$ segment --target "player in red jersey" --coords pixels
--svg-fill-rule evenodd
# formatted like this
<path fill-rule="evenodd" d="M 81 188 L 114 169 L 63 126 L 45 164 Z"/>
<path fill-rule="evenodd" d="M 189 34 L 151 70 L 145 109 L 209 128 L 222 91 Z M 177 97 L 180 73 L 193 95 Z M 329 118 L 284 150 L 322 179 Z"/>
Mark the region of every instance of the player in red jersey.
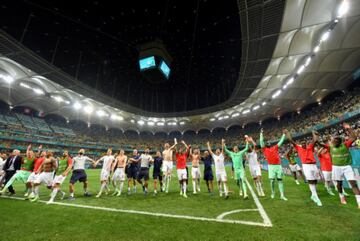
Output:
<path fill-rule="evenodd" d="M 34 183 L 38 175 L 37 172 L 39 168 L 42 164 L 45 159 L 45 157 L 47 153 L 44 149 L 42 152 L 42 146 L 41 144 L 38 148 L 38 153 L 37 151 L 36 157 L 34 161 L 34 167 L 33 172 L 32 172 L 27 180 L 26 187 L 27 185 L 27 192 L 25 195 L 26 199 L 28 197 L 31 199 L 35 197 L 34 188 Z"/>
<path fill-rule="evenodd" d="M 320 178 L 319 170 L 318 169 L 316 165 L 316 160 L 314 154 L 314 149 L 315 145 L 318 141 L 318 136 L 317 132 L 313 131 L 312 133 L 313 137 L 312 141 L 309 143 L 304 140 L 299 144 L 298 144 L 293 140 L 290 132 L 286 131 L 287 137 L 294 147 L 297 152 L 302 164 L 305 177 L 309 184 L 309 186 L 311 193 L 311 198 L 318 206 L 322 206 L 321 200 L 319 198 L 317 194 L 316 187 L 317 182 Z"/>
<path fill-rule="evenodd" d="M 187 198 L 186 192 L 187 184 L 186 186 L 187 176 L 186 165 L 186 161 L 189 155 L 189 151 L 190 147 L 183 141 L 180 142 L 185 146 L 179 149 L 179 152 L 176 148 L 175 151 L 177 162 L 177 166 L 176 164 L 178 178 L 180 186 L 180 195 L 181 195 L 186 198 Z"/>
<path fill-rule="evenodd" d="M 331 187 L 332 179 L 332 167 L 331 156 L 327 148 L 322 147 L 317 151 L 317 155 L 320 162 L 320 168 L 324 178 L 324 181 L 325 187 L 328 193 L 333 196 L 335 195 L 332 191 Z"/>

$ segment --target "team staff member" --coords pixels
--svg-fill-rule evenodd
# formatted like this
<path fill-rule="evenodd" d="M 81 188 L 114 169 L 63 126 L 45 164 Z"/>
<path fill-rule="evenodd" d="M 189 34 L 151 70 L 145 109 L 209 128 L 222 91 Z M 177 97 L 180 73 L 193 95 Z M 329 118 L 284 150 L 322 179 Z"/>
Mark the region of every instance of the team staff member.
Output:
<path fill-rule="evenodd" d="M 139 173 L 137 177 L 137 181 L 142 185 L 144 194 L 146 196 L 148 192 L 148 188 L 149 172 L 150 163 L 153 163 L 153 159 L 151 155 L 148 153 L 150 152 L 149 148 L 145 148 L 145 153 L 140 156 L 140 169 Z M 144 183 L 143 184 L 142 179 L 144 179 Z"/>
<path fill-rule="evenodd" d="M 86 161 L 89 161 L 93 163 L 95 161 L 87 156 L 84 156 L 85 152 L 85 150 L 84 149 L 80 149 L 77 156 L 73 158 L 73 170 L 72 175 L 70 179 L 70 183 L 69 187 L 70 195 L 69 200 L 75 200 L 74 193 L 74 185 L 77 181 L 82 182 L 83 182 L 84 196 L 91 196 L 91 195 L 88 191 L 88 184 L 87 175 L 85 171 L 85 165 Z"/>
<path fill-rule="evenodd" d="M 22 157 L 20 155 L 20 151 L 16 149 L 14 149 L 10 157 L 8 157 L 3 167 L 3 169 L 5 172 L 5 185 L 8 183 L 18 170 L 20 170 L 22 161 Z M 8 189 L 12 196 L 13 195 L 15 194 L 15 191 L 12 185 L 10 185 L 7 187 Z"/>
<path fill-rule="evenodd" d="M 130 159 L 129 157 L 129 163 L 127 167 L 128 188 L 128 195 L 132 194 L 131 193 L 131 183 L 133 183 L 133 193 L 136 193 L 136 181 L 138 174 L 138 164 L 140 160 L 140 156 L 137 149 L 134 149 L 133 151 L 133 155 Z"/>
<path fill-rule="evenodd" d="M 157 151 L 156 154 L 155 159 L 154 157 L 153 170 L 154 188 L 154 195 L 157 195 L 157 186 L 158 180 L 160 183 L 160 190 L 163 191 L 162 186 L 163 188 L 163 180 L 162 176 L 161 169 L 163 163 L 163 159 L 160 151 Z"/>
<path fill-rule="evenodd" d="M 201 157 L 201 160 L 204 164 L 204 180 L 206 181 L 207 189 L 208 187 L 208 191 L 211 195 L 213 192 L 213 182 L 214 176 L 213 178 L 212 163 L 212 157 L 209 153 L 209 145 L 208 147 L 208 151 L 205 151 L 204 153 L 204 157 Z M 211 149 L 210 150 L 211 152 Z"/>

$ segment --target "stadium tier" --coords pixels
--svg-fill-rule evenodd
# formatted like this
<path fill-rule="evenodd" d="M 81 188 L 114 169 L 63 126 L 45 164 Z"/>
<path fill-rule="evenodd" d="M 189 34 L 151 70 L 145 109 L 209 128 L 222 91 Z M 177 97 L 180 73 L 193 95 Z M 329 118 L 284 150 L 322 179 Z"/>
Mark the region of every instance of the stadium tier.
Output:
<path fill-rule="evenodd" d="M 284 240 L 360 240 L 360 0 L 285 0 L 167 1 L 15 1 L 5 0 L 0 3 L 0 190 L 0 240 Z"/>

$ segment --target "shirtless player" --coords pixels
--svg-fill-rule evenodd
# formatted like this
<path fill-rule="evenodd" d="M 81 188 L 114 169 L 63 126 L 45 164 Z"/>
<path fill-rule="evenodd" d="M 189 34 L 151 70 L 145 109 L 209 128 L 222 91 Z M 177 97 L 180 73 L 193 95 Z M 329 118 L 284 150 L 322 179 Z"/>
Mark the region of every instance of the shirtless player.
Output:
<path fill-rule="evenodd" d="M 200 158 L 201 158 L 200 154 L 200 150 L 198 148 L 194 149 L 195 150 L 190 149 L 190 156 L 192 163 L 192 178 L 193 190 L 193 194 L 196 194 L 198 190 L 199 193 L 200 191 L 200 165 L 199 167 L 200 162 Z"/>
<path fill-rule="evenodd" d="M 53 181 L 54 173 L 57 167 L 57 162 L 55 158 L 53 157 L 53 153 L 48 151 L 43 162 L 39 168 L 36 172 L 36 174 L 39 174 L 36 179 L 34 183 L 34 189 L 35 197 L 29 201 L 34 202 L 35 202 L 39 200 L 39 190 L 40 184 L 44 183 L 50 189 L 52 186 Z"/>
<path fill-rule="evenodd" d="M 112 178 L 115 185 L 115 191 L 113 194 L 113 196 L 120 196 L 122 192 L 124 184 L 125 178 L 125 169 L 127 162 L 127 156 L 123 153 L 125 153 L 123 149 L 121 149 L 119 154 L 114 161 L 112 166 L 113 178 Z M 117 167 L 114 173 L 114 170 L 117 165 Z"/>
<path fill-rule="evenodd" d="M 177 141 L 175 137 L 174 140 L 174 145 L 171 146 L 171 148 L 169 143 L 165 143 L 164 148 L 165 148 L 162 153 L 163 157 L 163 162 L 162 171 L 164 176 L 163 177 L 163 188 L 162 186 L 164 192 L 168 193 L 171 178 L 173 166 L 173 151 L 176 145 L 177 145 Z"/>

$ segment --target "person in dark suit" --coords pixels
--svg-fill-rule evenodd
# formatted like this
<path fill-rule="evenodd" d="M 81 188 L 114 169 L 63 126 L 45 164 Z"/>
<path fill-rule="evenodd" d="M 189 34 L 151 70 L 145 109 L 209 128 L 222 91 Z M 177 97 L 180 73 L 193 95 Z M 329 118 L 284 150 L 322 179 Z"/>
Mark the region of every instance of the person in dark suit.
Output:
<path fill-rule="evenodd" d="M 6 184 L 16 172 L 16 171 L 20 170 L 22 162 L 22 158 L 20 155 L 20 151 L 15 149 L 12 153 L 6 160 L 5 165 L 4 163 L 3 169 L 5 172 L 5 186 Z M 8 187 L 9 192 L 13 195 L 15 192 L 14 187 L 13 189 L 12 185 Z"/>

